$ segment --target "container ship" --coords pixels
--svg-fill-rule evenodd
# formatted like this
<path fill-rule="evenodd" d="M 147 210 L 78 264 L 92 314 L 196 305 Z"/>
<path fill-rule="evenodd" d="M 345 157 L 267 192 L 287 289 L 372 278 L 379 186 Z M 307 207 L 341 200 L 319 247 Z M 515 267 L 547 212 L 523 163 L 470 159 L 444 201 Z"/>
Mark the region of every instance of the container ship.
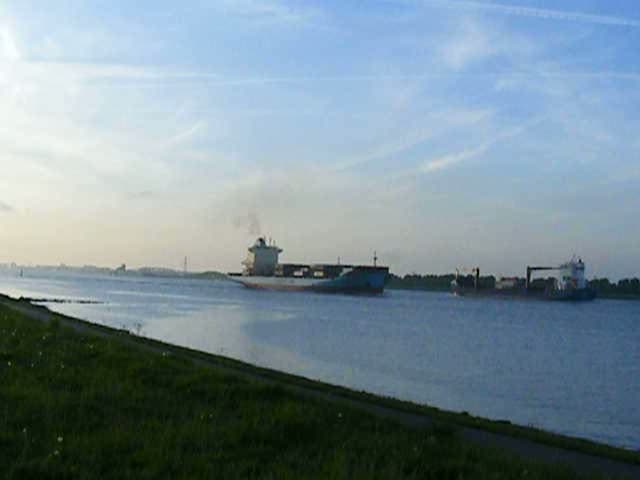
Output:
<path fill-rule="evenodd" d="M 451 286 L 452 292 L 457 295 L 482 296 L 493 296 L 537 299 L 559 301 L 588 301 L 596 299 L 596 293 L 594 289 L 588 286 L 585 276 L 585 265 L 582 259 L 573 257 L 571 260 L 556 267 L 538 266 L 527 266 L 526 273 L 526 279 L 512 278 L 503 278 L 496 281 L 494 288 L 480 288 L 480 268 L 472 269 L 473 277 L 473 285 L 468 284 L 457 275 Z M 532 282 L 532 273 L 540 271 L 557 271 L 556 277 L 545 280 Z"/>
<path fill-rule="evenodd" d="M 267 242 L 264 237 L 260 237 L 248 250 L 247 258 L 242 263 L 244 267 L 242 273 L 230 273 L 229 278 L 249 288 L 262 289 L 296 291 L 311 291 L 331 293 L 374 294 L 379 294 L 383 293 L 389 270 L 388 267 L 377 266 L 377 258 L 374 254 L 374 262 L 372 266 L 359 265 L 327 264 L 305 264 L 279 263 L 279 255 L 284 251 L 272 241 Z"/>

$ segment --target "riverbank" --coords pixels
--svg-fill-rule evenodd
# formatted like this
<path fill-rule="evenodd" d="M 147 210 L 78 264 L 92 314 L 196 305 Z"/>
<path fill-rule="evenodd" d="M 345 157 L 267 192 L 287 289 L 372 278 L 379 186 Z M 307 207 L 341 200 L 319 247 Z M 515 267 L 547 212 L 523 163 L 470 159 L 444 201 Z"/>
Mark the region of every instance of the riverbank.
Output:
<path fill-rule="evenodd" d="M 583 441 L 382 398 L 247 365 L 237 361 L 180 348 L 55 314 L 43 308 L 3 298 L 0 313 L 0 369 L 7 388 L 1 390 L 3 410 L 0 414 L 0 462 L 10 479 L 49 473 L 81 477 L 164 476 L 256 476 L 391 477 L 432 476 L 441 477 L 489 477 L 494 471 L 511 478 L 521 477 L 526 469 L 528 478 L 572 478 L 564 468 L 535 465 L 504 453 L 508 451 L 539 462 L 571 465 L 585 472 L 597 471 L 638 475 L 638 467 L 610 459 L 640 463 L 639 454 Z M 575 450 L 571 452 L 525 441 L 525 437 Z M 574 451 L 590 452 L 601 457 L 579 454 Z M 520 438 L 490 432 L 510 433 Z"/>

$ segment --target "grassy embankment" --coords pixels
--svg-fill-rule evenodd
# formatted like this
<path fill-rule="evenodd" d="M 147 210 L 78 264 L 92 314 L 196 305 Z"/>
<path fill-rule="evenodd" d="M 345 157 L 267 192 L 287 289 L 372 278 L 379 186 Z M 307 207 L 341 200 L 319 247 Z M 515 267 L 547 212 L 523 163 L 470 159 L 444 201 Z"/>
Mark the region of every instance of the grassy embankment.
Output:
<path fill-rule="evenodd" d="M 523 462 L 493 450 L 478 448 L 462 441 L 451 427 L 436 426 L 429 429 L 411 429 L 338 404 L 296 395 L 285 388 L 199 364 L 171 352 L 152 352 L 114 335 L 103 337 L 73 331 L 56 320 L 46 323 L 26 317 L 0 306 L 0 472 L 2 478 L 127 478 L 261 477 L 284 478 L 316 477 L 337 478 L 399 478 L 404 477 L 467 478 L 573 478 L 569 471 Z"/>

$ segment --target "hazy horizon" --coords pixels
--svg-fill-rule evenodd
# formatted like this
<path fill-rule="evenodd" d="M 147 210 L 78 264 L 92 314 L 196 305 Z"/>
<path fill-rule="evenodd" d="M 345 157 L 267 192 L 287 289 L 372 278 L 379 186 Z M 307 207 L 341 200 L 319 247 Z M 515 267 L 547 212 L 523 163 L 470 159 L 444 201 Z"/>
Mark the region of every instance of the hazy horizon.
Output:
<path fill-rule="evenodd" d="M 640 190 L 640 4 L 634 1 L 432 0 L 390 0 L 362 2 L 260 0 L 114 2 L 5 0 L 0 6 L 0 262 L 180 268 L 186 255 L 191 270 L 236 271 L 257 234 L 273 237 L 284 250 L 281 261 L 369 263 L 374 253 L 396 273 L 443 273 L 474 266 L 497 275 L 522 275 L 526 264 L 557 264 L 577 254 L 587 262 L 587 276 L 632 277 L 640 275 Z"/>

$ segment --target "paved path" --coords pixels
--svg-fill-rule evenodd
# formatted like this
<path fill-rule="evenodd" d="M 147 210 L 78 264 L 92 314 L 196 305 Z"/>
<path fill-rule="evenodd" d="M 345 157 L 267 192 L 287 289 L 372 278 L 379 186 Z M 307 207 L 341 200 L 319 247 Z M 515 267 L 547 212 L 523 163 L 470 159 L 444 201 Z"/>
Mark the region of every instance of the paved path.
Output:
<path fill-rule="evenodd" d="M 229 364 L 222 359 L 211 355 L 203 355 L 163 343 L 128 335 L 117 337 L 124 342 L 150 351 L 161 352 L 169 351 L 174 355 L 189 359 L 200 365 L 208 366 L 247 378 L 280 385 L 292 392 L 304 396 L 332 402 L 366 411 L 380 417 L 390 419 L 411 428 L 421 428 L 433 425 L 433 420 L 426 414 L 415 413 L 379 404 L 372 400 L 358 399 L 342 395 L 337 392 L 328 392 L 320 387 L 315 388 L 309 383 L 302 384 L 296 377 L 279 374 L 276 376 L 268 374 L 269 370 L 254 369 L 249 366 Z M 519 456 L 526 460 L 549 464 L 564 465 L 582 474 L 602 474 L 609 477 L 620 477 L 640 480 L 640 465 L 636 465 L 538 443 L 527 439 L 456 425 L 454 430 L 465 440 L 481 446 L 493 448 Z M 33 318 L 43 321 L 48 321 L 54 317 L 59 319 L 62 324 L 84 334 L 112 337 L 117 334 L 117 330 L 106 329 L 88 322 L 53 313 L 44 307 L 35 306 L 27 302 L 19 302 L 0 294 L 0 304 Z"/>

